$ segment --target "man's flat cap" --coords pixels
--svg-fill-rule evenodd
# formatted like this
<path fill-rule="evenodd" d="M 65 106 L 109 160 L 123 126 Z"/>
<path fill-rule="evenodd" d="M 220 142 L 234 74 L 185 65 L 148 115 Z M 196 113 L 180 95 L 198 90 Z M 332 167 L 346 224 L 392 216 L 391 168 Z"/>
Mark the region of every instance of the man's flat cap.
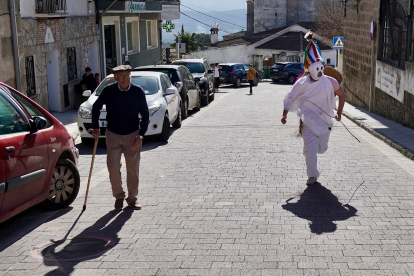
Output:
<path fill-rule="evenodd" d="M 132 67 L 128 65 L 119 65 L 121 66 L 114 67 L 112 70 L 113 74 L 114 73 L 122 71 L 132 71 Z"/>

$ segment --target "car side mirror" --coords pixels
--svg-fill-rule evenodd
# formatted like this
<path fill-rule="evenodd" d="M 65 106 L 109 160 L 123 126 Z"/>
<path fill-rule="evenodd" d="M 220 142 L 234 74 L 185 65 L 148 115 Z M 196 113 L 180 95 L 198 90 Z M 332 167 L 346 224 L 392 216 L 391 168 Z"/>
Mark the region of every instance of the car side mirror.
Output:
<path fill-rule="evenodd" d="M 196 77 L 194 78 L 196 83 L 200 82 L 200 78 L 198 77 Z"/>
<path fill-rule="evenodd" d="M 44 129 L 46 127 L 47 123 L 46 119 L 40 116 L 35 116 L 34 115 L 33 120 L 30 120 L 30 124 L 31 132 L 32 133 L 36 132 L 37 130 Z"/>
<path fill-rule="evenodd" d="M 176 93 L 176 88 L 170 87 L 171 88 L 167 88 L 165 93 L 163 94 L 166 95 L 172 95 Z"/>
<path fill-rule="evenodd" d="M 209 73 L 214 73 L 214 70 L 212 69 L 208 69 L 208 73 L 211 74 Z"/>
<path fill-rule="evenodd" d="M 91 90 L 85 90 L 82 94 L 83 97 L 90 97 L 91 95 Z"/>

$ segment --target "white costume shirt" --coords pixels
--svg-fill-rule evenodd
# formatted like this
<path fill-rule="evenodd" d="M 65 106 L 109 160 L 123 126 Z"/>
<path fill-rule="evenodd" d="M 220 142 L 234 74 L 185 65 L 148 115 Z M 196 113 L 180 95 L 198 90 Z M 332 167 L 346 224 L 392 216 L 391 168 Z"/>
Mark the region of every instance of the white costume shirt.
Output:
<path fill-rule="evenodd" d="M 219 69 L 216 65 L 215 70 L 214 77 L 219 77 Z"/>
<path fill-rule="evenodd" d="M 334 112 L 333 110 L 336 106 L 334 87 L 330 79 L 334 80 L 336 83 L 336 80 L 330 77 L 324 75 L 319 81 L 313 82 L 309 79 L 310 75 L 300 78 L 294 85 L 289 93 L 285 96 L 284 103 L 284 110 L 293 111 L 297 111 L 297 115 L 302 119 L 304 125 L 306 125 L 314 134 L 318 136 L 328 131 L 332 124 L 334 119 Z"/>

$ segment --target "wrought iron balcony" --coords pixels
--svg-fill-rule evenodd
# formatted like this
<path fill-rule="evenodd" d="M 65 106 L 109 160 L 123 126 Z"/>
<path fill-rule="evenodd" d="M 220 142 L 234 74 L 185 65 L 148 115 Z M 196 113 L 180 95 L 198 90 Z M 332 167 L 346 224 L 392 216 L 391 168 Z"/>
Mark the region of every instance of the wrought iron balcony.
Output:
<path fill-rule="evenodd" d="M 37 0 L 36 3 L 36 18 L 41 19 L 53 19 L 66 18 L 68 14 L 66 11 L 67 7 L 66 6 L 66 0 Z"/>

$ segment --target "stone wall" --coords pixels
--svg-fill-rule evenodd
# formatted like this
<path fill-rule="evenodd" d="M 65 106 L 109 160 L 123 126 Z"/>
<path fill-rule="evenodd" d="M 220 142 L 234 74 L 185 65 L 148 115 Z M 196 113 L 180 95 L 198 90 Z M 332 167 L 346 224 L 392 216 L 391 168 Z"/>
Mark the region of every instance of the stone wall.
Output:
<path fill-rule="evenodd" d="M 371 53 L 372 43 L 370 39 L 370 25 L 371 21 L 376 21 L 376 29 L 374 43 L 374 74 L 372 80 L 373 91 L 371 101 L 371 111 L 385 117 L 396 121 L 408 127 L 414 128 L 414 64 L 406 61 L 405 71 L 376 60 L 378 59 L 380 28 L 379 22 L 380 12 L 380 6 L 377 0 L 349 0 L 346 12 L 344 32 L 343 67 L 344 81 L 342 85 L 347 97 L 347 102 L 369 110 L 371 75 Z M 395 79 L 397 74 L 401 79 L 401 85 L 397 79 L 381 80 L 381 70 L 383 75 L 384 68 L 388 72 L 392 72 L 391 76 Z M 386 91 L 385 86 L 381 86 L 381 82 L 387 82 L 394 87 L 390 91 Z"/>
<path fill-rule="evenodd" d="M 61 98 L 62 110 L 68 110 L 76 107 L 76 98 L 75 87 L 84 72 L 84 68 L 90 65 L 90 60 L 89 45 L 90 43 L 99 41 L 94 18 L 89 16 L 79 16 L 75 17 L 70 17 L 63 19 L 58 19 L 39 21 L 33 18 L 22 18 L 22 38 L 24 57 L 33 56 L 35 67 L 36 95 L 34 99 L 47 110 L 49 106 L 48 99 L 48 83 L 46 65 L 46 53 L 52 51 L 57 50 L 59 55 L 59 83 Z M 67 47 L 75 47 L 76 51 L 76 57 L 77 79 L 68 81 L 67 52 Z M 70 105 L 64 108 L 63 87 L 64 84 L 68 84 L 69 92 L 69 101 Z M 45 37 L 47 28 L 51 30 L 54 42 L 48 43 L 49 42 Z"/>
<path fill-rule="evenodd" d="M 301 22 L 314 21 L 314 0 L 309 0 L 305 1 L 301 0 L 254 0 L 254 31 L 255 33 L 268 30 L 292 25 Z"/>
<path fill-rule="evenodd" d="M 9 7 L 8 0 L 0 0 L 0 54 L 1 58 L 0 75 L 0 81 L 5 83 L 13 87 L 16 87 L 16 81 L 14 68 L 14 63 L 12 41 L 11 24 L 9 12 Z"/>
<path fill-rule="evenodd" d="M 353 104 L 361 107 L 368 108 L 369 103 L 371 72 L 371 50 L 372 44 L 370 38 L 370 24 L 373 20 L 378 22 L 379 16 L 379 5 L 377 0 L 358 0 L 349 0 L 347 4 L 346 13 L 344 20 L 344 38 L 343 61 L 343 69 L 344 81 L 342 85 L 347 96 L 347 101 Z M 375 41 L 375 51 L 374 55 L 375 61 L 377 56 L 378 38 Z"/>

